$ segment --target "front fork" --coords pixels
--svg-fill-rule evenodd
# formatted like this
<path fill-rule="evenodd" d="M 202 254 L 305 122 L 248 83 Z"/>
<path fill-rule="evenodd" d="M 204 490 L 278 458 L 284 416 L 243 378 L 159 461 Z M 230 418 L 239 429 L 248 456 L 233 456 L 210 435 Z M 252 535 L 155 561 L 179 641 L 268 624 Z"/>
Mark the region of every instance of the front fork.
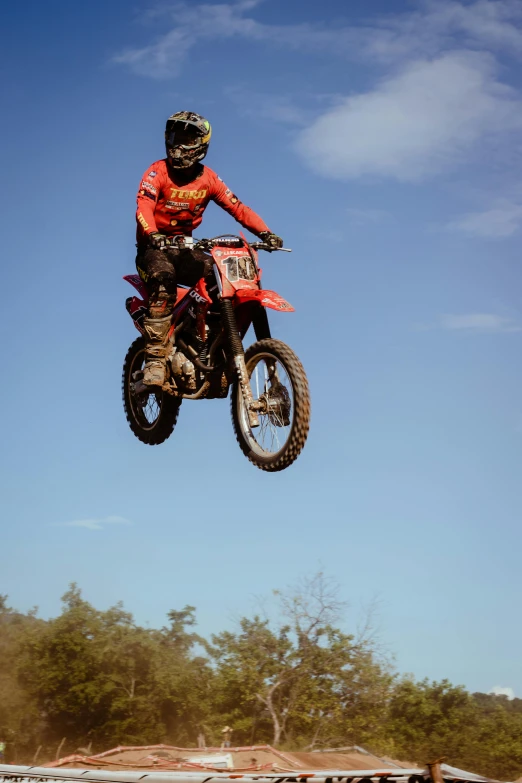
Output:
<path fill-rule="evenodd" d="M 248 414 L 249 424 L 251 428 L 259 427 L 259 419 L 256 410 L 261 408 L 262 404 L 254 401 L 245 361 L 243 344 L 240 338 L 235 315 L 232 303 L 230 299 L 221 299 L 222 320 L 228 343 L 232 354 L 240 388 L 245 406 Z"/>

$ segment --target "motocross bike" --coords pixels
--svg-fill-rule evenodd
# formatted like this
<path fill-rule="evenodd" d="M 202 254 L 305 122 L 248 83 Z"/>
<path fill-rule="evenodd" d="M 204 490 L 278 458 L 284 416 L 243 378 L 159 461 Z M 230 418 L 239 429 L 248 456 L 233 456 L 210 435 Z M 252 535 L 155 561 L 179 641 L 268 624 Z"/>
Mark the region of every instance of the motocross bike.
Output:
<path fill-rule="evenodd" d="M 167 377 L 163 387 L 143 384 L 143 371 L 146 355 L 146 342 L 142 322 L 147 312 L 148 294 L 145 286 L 138 274 L 123 277 L 135 287 L 142 298 L 135 296 L 126 299 L 126 307 L 141 335 L 132 343 L 125 358 L 122 381 L 124 410 L 131 429 L 139 440 L 148 445 L 160 444 L 170 436 L 175 426 L 183 399 L 196 400 L 227 397 L 230 386 L 232 422 L 240 448 L 253 464 L 265 471 L 280 471 L 292 464 L 301 452 L 308 434 L 310 417 L 310 395 L 305 371 L 296 354 L 284 343 L 271 337 L 266 308 L 292 313 L 295 309 L 276 292 L 262 289 L 257 250 L 274 251 L 272 247 L 262 242 L 248 243 L 243 236 L 227 235 L 195 242 L 191 237 L 181 237 L 177 245 L 210 252 L 218 293 L 214 300 L 209 295 L 204 277 L 191 289 L 179 287 L 170 329 L 166 338 L 167 358 Z M 257 341 L 244 350 L 243 340 L 252 324 Z"/>

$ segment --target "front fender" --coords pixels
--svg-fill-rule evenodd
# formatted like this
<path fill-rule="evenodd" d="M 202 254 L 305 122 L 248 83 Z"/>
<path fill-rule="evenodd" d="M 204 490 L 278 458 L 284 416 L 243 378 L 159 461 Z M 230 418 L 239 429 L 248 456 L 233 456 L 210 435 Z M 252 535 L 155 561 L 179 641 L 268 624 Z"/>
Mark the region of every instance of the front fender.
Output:
<path fill-rule="evenodd" d="M 237 289 L 234 298 L 234 303 L 237 305 L 254 301 L 265 307 L 284 312 L 295 312 L 295 308 L 277 293 L 269 290 L 262 290 L 251 288 Z"/>

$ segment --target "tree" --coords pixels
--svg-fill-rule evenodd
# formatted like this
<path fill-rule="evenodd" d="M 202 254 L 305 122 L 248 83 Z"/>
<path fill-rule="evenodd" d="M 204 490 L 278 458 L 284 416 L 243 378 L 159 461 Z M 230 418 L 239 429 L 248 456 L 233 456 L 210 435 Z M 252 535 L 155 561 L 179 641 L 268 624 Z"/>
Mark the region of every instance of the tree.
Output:
<path fill-rule="evenodd" d="M 283 741 L 313 746 L 346 731 L 347 725 L 364 725 L 361 714 L 357 714 L 355 691 L 375 696 L 380 689 L 380 700 L 391 682 L 388 666 L 377 660 L 369 640 L 348 635 L 334 626 L 344 605 L 337 599 L 337 589 L 320 572 L 289 593 L 275 592 L 279 602 L 279 614 L 274 623 L 257 615 L 253 619 L 241 618 L 237 633 L 226 632 L 213 636 L 211 653 L 217 665 L 216 678 L 217 706 L 245 742 L 259 734 L 277 746 Z"/>
<path fill-rule="evenodd" d="M 195 607 L 170 610 L 167 623 L 162 629 L 141 628 L 120 603 L 104 612 L 87 603 L 74 583 L 64 595 L 61 615 L 44 622 L 33 609 L 24 614 L 9 607 L 6 595 L 0 597 L 0 734 L 7 740 L 9 761 L 32 763 L 36 749 L 50 761 L 59 747 L 62 755 L 92 744 L 97 751 L 118 744 L 145 744 L 163 742 L 193 747 L 200 731 L 217 744 L 224 722 L 234 727 L 234 739 L 242 743 L 268 742 L 293 749 L 355 744 L 420 764 L 444 755 L 450 764 L 500 779 L 517 779 L 522 771 L 522 700 L 467 691 L 448 682 L 415 681 L 410 677 L 396 677 L 374 634 L 371 612 L 364 627 L 348 634 L 343 627 L 344 606 L 333 583 L 319 573 L 288 592 L 275 591 L 276 610 L 241 618 L 236 629 L 215 635 L 210 643 L 196 633 Z"/>
<path fill-rule="evenodd" d="M 169 738 L 187 742 L 194 740 L 205 709 L 201 694 L 211 673 L 207 660 L 191 655 L 196 636 L 185 631 L 185 625 L 194 625 L 193 607 L 170 613 L 171 625 L 160 631 L 140 628 L 120 604 L 104 612 L 96 610 L 82 598 L 77 585 L 72 585 L 63 598 L 63 611 L 59 617 L 48 622 L 43 632 L 27 640 L 20 669 L 21 682 L 46 718 L 44 742 L 50 744 L 65 736 L 72 747 L 88 743 L 139 743 L 160 742 Z"/>
<path fill-rule="evenodd" d="M 44 623 L 36 617 L 37 612 L 36 608 L 24 615 L 11 608 L 8 604 L 6 595 L 0 595 L 0 735 L 7 743 L 8 758 L 16 756 L 17 752 L 23 752 L 34 745 L 41 729 L 42 719 L 29 694 L 19 687 L 17 676 L 20 649 L 23 642 L 31 633 L 40 631 Z"/>

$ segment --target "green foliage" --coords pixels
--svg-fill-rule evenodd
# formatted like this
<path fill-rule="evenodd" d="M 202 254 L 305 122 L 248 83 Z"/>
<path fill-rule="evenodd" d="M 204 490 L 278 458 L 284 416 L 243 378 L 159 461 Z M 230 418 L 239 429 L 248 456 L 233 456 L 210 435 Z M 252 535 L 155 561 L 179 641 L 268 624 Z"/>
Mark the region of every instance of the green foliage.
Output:
<path fill-rule="evenodd" d="M 422 760 L 445 756 L 452 765 L 493 777 L 512 780 L 520 776 L 522 769 L 522 712 L 519 698 L 510 702 L 506 697 L 484 694 L 469 694 L 464 688 L 452 686 L 448 681 L 430 683 L 427 679 L 417 684 L 408 679 L 403 679 L 395 688 L 389 706 L 389 733 L 393 740 L 392 752 L 399 757 Z"/>
<path fill-rule="evenodd" d="M 43 626 L 37 634 L 27 635 L 21 644 L 18 668 L 18 683 L 44 719 L 41 731 L 42 745 L 52 746 L 66 736 L 68 749 L 93 743 L 98 747 L 113 743 L 128 744 L 162 742 L 173 734 L 186 743 L 195 741 L 198 726 L 205 716 L 205 691 L 212 673 L 207 660 L 191 654 L 197 637 L 184 629 L 194 623 L 193 607 L 187 607 L 181 612 L 170 612 L 171 625 L 159 631 L 138 627 L 120 604 L 102 613 L 83 600 L 76 585 L 72 585 L 63 599 L 63 613 Z"/>
<path fill-rule="evenodd" d="M 18 685 L 17 674 L 20 650 L 31 633 L 44 627 L 45 623 L 36 618 L 36 609 L 25 615 L 13 610 L 7 603 L 7 596 L 0 596 L 0 740 L 7 742 L 11 750 L 23 752 L 27 747 L 35 746 L 41 729 L 41 721 L 36 705 L 27 692 Z"/>
<path fill-rule="evenodd" d="M 445 680 L 439 683 L 398 677 L 377 644 L 370 619 L 360 632 L 348 634 L 339 628 L 345 609 L 328 581 L 319 573 L 290 593 L 275 592 L 276 605 L 270 614 L 241 618 L 235 631 L 224 631 L 207 640 L 196 634 L 195 607 L 169 611 L 167 625 L 160 629 L 141 628 L 121 604 L 101 612 L 85 601 L 74 583 L 64 595 L 61 615 L 47 621 L 38 618 L 36 609 L 23 615 L 9 607 L 6 595 L 0 598 L 0 738 L 7 742 L 8 760 L 31 764 L 38 748 L 40 762 L 90 746 L 94 752 L 119 744 L 150 744 L 163 742 L 192 747 L 202 731 L 208 745 L 220 743 L 222 726 L 230 724 L 236 744 L 270 743 L 293 750 L 356 744 L 419 764 L 444 755 L 452 765 L 501 779 L 516 779 L 522 772 L 522 700 L 470 692 Z"/>
<path fill-rule="evenodd" d="M 388 665 L 379 659 L 371 639 L 345 634 L 333 625 L 342 608 L 322 575 L 318 574 L 290 596 L 279 595 L 279 622 L 273 623 L 256 615 L 253 619 L 242 618 L 238 633 L 225 632 L 213 637 L 213 646 L 208 650 L 216 662 L 216 713 L 235 726 L 236 738 L 241 742 L 265 741 L 277 745 L 312 748 L 318 745 L 359 742 L 375 735 L 392 680 Z"/>

